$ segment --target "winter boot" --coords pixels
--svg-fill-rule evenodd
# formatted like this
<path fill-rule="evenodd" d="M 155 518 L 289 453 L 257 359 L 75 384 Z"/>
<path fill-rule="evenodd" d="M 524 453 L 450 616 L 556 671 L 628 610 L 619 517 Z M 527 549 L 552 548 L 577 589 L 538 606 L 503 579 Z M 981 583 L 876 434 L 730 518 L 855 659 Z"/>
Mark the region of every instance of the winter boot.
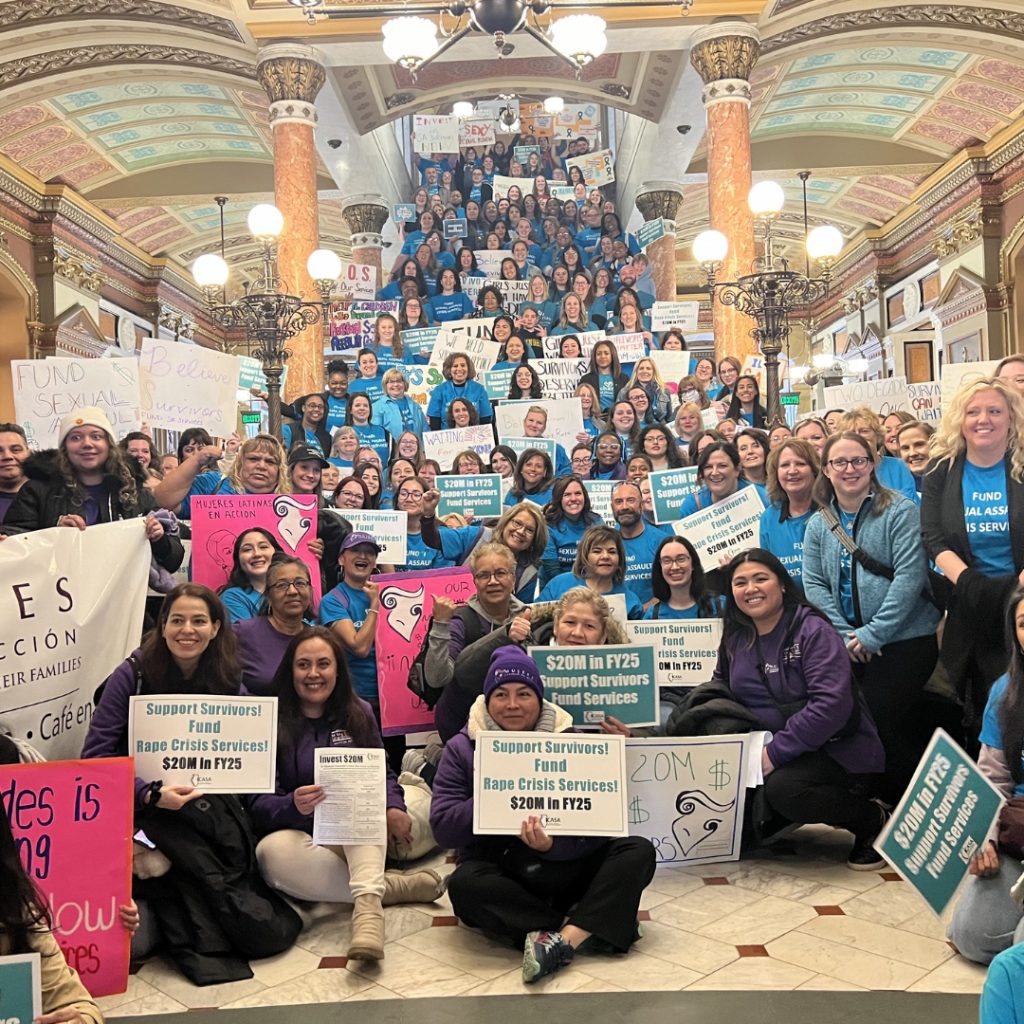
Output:
<path fill-rule="evenodd" d="M 375 961 L 384 958 L 384 917 L 380 896 L 365 894 L 355 897 L 352 921 L 352 940 L 346 956 L 352 960 Z"/>

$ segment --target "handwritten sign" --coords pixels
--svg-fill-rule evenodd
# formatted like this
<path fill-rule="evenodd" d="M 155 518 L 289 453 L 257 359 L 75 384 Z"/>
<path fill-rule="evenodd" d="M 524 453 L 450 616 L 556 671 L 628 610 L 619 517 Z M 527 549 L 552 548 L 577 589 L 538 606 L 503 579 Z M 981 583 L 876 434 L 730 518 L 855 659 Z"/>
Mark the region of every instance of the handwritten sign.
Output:
<path fill-rule="evenodd" d="M 923 422 L 937 423 L 942 418 L 941 384 L 938 380 L 907 385 L 907 409 L 918 421 Z"/>
<path fill-rule="evenodd" d="M 374 326 L 377 316 L 385 313 L 397 317 L 400 304 L 398 300 L 379 300 L 357 299 L 350 302 L 341 302 L 332 304 L 329 310 L 329 340 L 325 342 L 325 355 L 374 345 Z"/>
<path fill-rule="evenodd" d="M 655 620 L 625 622 L 626 629 L 634 644 L 650 643 L 655 646 L 656 668 L 656 681 L 659 686 L 692 686 L 708 681 L 712 676 L 717 660 L 722 634 L 722 621 L 718 619 L 678 619 L 660 618 Z"/>
<path fill-rule="evenodd" d="M 545 396 L 550 399 L 562 398 L 568 399 L 573 397 L 581 379 L 588 369 L 589 360 L 583 358 L 575 359 L 558 359 L 535 360 L 532 364 L 542 381 Z"/>
<path fill-rule="evenodd" d="M 493 283 L 500 275 L 500 265 L 502 260 L 510 256 L 510 252 L 506 250 L 474 250 L 478 270 L 484 273 L 489 280 L 484 283 Z M 472 282 L 471 278 L 463 277 L 462 282 L 464 290 Z"/>
<path fill-rule="evenodd" d="M 588 360 L 595 344 L 599 341 L 607 340 L 604 331 L 592 331 L 575 334 L 575 337 L 579 340 L 582 356 Z M 542 350 L 545 358 L 560 358 L 560 346 L 564 336 L 550 335 L 542 338 Z"/>
<path fill-rule="evenodd" d="M 493 182 L 493 193 L 495 201 L 502 198 L 507 198 L 511 187 L 517 187 L 523 196 L 533 192 L 534 186 L 534 179 L 529 177 L 517 178 L 495 174 Z"/>
<path fill-rule="evenodd" d="M 139 363 L 142 409 L 142 419 L 152 427 L 175 431 L 188 429 L 200 424 L 214 436 L 228 437 L 235 431 L 237 416 L 237 402 L 236 397 L 239 368 L 237 357 L 199 346 L 147 338 L 143 342 Z"/>
<path fill-rule="evenodd" d="M 529 280 L 512 280 L 480 278 L 466 278 L 463 283 L 462 290 L 472 302 L 477 303 L 480 290 L 486 286 L 497 288 L 502 296 L 502 305 L 504 312 L 513 317 L 517 316 L 521 306 L 529 297 Z M 501 250 L 502 258 L 507 258 L 509 253 Z"/>
<path fill-rule="evenodd" d="M 637 229 L 636 236 L 637 241 L 641 248 L 646 250 L 647 246 L 656 241 L 664 237 L 667 233 L 666 223 L 663 218 L 659 217 L 646 222 Z"/>
<path fill-rule="evenodd" d="M 697 332 L 700 305 L 699 301 L 655 301 L 651 309 L 652 327 L 653 331 L 661 331 L 675 327 L 686 333 Z"/>
<path fill-rule="evenodd" d="M 625 736 L 611 735 L 597 737 L 562 734 L 483 732 L 476 734 L 474 768 L 473 830 L 476 835 L 518 835 L 523 821 L 535 815 L 548 835 L 604 836 L 611 837 L 627 835 L 626 807 Z"/>
<path fill-rule="evenodd" d="M 662 350 L 652 349 L 647 358 L 651 359 L 670 392 L 674 396 L 678 395 L 678 383 L 690 373 L 691 355 L 688 351 Z"/>
<path fill-rule="evenodd" d="M 624 645 L 606 645 L 599 648 L 531 647 L 527 652 L 533 657 L 544 682 L 546 697 L 569 712 L 577 725 L 597 725 L 610 715 L 631 726 L 655 725 L 659 721 L 654 647 L 628 644 Z"/>
<path fill-rule="evenodd" d="M 226 584 L 233 568 L 233 549 L 238 535 L 259 526 L 275 536 L 285 553 L 299 557 L 309 568 L 316 601 L 320 596 L 320 570 L 318 558 L 310 551 L 309 544 L 317 538 L 318 518 L 316 495 L 196 495 L 191 501 L 192 555 L 192 571 L 194 580 L 215 590 Z"/>
<path fill-rule="evenodd" d="M 94 998 L 126 991 L 128 977 L 130 936 L 120 921 L 118 907 L 128 902 L 131 894 L 131 837 L 133 832 L 134 776 L 131 758 L 116 758 L 35 763 L 0 766 L 0 801 L 7 815 L 24 870 L 49 901 L 54 935 L 70 967 L 76 970 Z M 6 999 L 0 1006 L 6 1016 Z"/>
<path fill-rule="evenodd" d="M 430 354 L 429 365 L 441 368 L 448 357 L 456 353 L 466 354 L 479 374 L 491 369 L 498 358 L 501 345 L 487 337 L 476 336 L 463 332 L 456 332 L 446 329 L 440 329 Z"/>
<path fill-rule="evenodd" d="M 427 115 L 415 114 L 413 121 L 413 136 L 416 153 L 423 155 L 429 155 L 433 153 L 457 153 L 459 149 L 459 118 L 449 115 Z"/>
<path fill-rule="evenodd" d="M 408 516 L 402 511 L 345 509 L 338 511 L 338 515 L 348 519 L 354 530 L 369 533 L 382 548 L 377 560 L 381 563 L 388 565 L 402 565 L 407 561 Z"/>
<path fill-rule="evenodd" d="M 135 359 L 76 359 L 50 358 L 45 360 L 12 360 L 10 364 L 17 421 L 24 427 L 29 448 L 40 450 L 57 447 L 60 422 L 65 415 L 85 406 L 97 406 L 106 413 L 114 430 L 115 440 L 130 431 L 137 430 L 142 422 L 139 373 Z"/>
<path fill-rule="evenodd" d="M 465 475 L 444 475 L 437 478 L 436 484 L 441 496 L 438 506 L 437 514 L 443 516 L 453 512 L 465 515 L 472 513 L 476 520 L 499 517 L 502 513 L 501 477 L 497 474 L 467 474 Z"/>
<path fill-rule="evenodd" d="M 705 571 L 710 571 L 718 566 L 723 558 L 730 557 L 738 551 L 756 544 L 759 533 L 759 521 L 764 509 L 763 501 L 753 486 L 740 489 L 728 498 L 699 511 L 680 521 L 672 523 L 676 535 L 684 536 L 694 545 Z"/>
<path fill-rule="evenodd" d="M 629 835 L 647 837 L 655 848 L 658 864 L 698 864 L 739 860 L 746 789 L 744 771 L 749 739 L 745 734 L 720 736 L 654 739 L 627 739 L 626 745 Z"/>
<path fill-rule="evenodd" d="M 377 287 L 377 268 L 371 265 L 356 263 L 352 261 L 342 261 L 342 270 L 340 278 L 341 287 L 349 291 L 356 299 L 365 300 L 373 300 Z"/>
<path fill-rule="evenodd" d="M 141 518 L 106 524 L 96 524 L 83 531 L 57 528 L 8 537 L 0 546 L 0 617 L 3 646 L 0 650 L 0 718 L 17 735 L 27 738 L 48 759 L 74 758 L 80 752 L 92 715 L 94 690 L 139 643 L 151 553 Z"/>
<path fill-rule="evenodd" d="M 423 436 L 424 453 L 426 458 L 435 460 L 443 467 L 450 467 L 458 453 L 468 449 L 477 452 L 486 462 L 493 445 L 493 433 L 490 425 L 478 425 L 468 427 L 426 432 Z"/>
<path fill-rule="evenodd" d="M 442 384 L 444 379 L 439 367 L 424 365 L 406 365 L 402 367 L 409 385 L 407 394 L 410 399 L 417 402 L 425 413 L 428 406 L 430 396 L 434 389 Z"/>
<path fill-rule="evenodd" d="M 1003 799 L 971 759 L 942 729 L 935 733 L 918 766 L 907 790 L 875 844 L 876 848 L 919 893 L 937 915 L 941 915 L 952 900 L 967 874 L 970 861 L 982 846 L 1003 805 Z"/>
<path fill-rule="evenodd" d="M 681 506 L 686 497 L 699 489 L 696 466 L 688 466 L 680 468 L 654 471 L 647 475 L 651 485 L 653 509 L 656 523 L 660 525 L 673 522 L 678 519 Z"/>
<path fill-rule="evenodd" d="M 982 377 L 990 377 L 995 375 L 999 360 L 989 360 L 976 362 L 956 363 L 948 362 L 944 363 L 941 374 L 941 402 L 943 410 L 948 408 L 954 396 L 961 386 L 972 382 Z"/>
<path fill-rule="evenodd" d="M 492 119 L 468 119 L 460 121 L 458 136 L 459 147 L 463 148 L 494 145 L 495 141 L 494 123 Z"/>
<path fill-rule="evenodd" d="M 131 696 L 129 711 L 129 750 L 134 758 L 135 775 L 143 779 L 160 779 L 166 784 L 191 785 L 211 794 L 274 793 L 277 749 L 277 697 L 198 696 L 190 695 Z"/>
<path fill-rule="evenodd" d="M 579 156 L 566 158 L 565 164 L 568 169 L 575 167 L 579 169 L 588 188 L 609 184 L 615 181 L 614 157 L 609 149 L 590 152 Z"/>
<path fill-rule="evenodd" d="M 907 406 L 907 385 L 905 377 L 893 377 L 880 380 L 859 382 L 824 388 L 824 408 L 836 408 L 848 410 L 856 407 L 865 406 L 873 410 L 882 418 L 895 411 L 905 410 Z"/>
<path fill-rule="evenodd" d="M 382 729 L 384 736 L 421 731 L 433 727 L 433 712 L 407 688 L 410 672 L 428 632 L 434 598 L 445 597 L 462 606 L 476 593 L 471 571 L 467 566 L 457 567 L 378 575 L 373 578 L 380 588 L 380 615 L 375 640 Z"/>
<path fill-rule="evenodd" d="M 624 364 L 633 363 L 646 356 L 648 349 L 647 342 L 642 332 L 617 334 L 608 337 L 608 341 L 614 345 L 619 356 L 620 363 Z"/>

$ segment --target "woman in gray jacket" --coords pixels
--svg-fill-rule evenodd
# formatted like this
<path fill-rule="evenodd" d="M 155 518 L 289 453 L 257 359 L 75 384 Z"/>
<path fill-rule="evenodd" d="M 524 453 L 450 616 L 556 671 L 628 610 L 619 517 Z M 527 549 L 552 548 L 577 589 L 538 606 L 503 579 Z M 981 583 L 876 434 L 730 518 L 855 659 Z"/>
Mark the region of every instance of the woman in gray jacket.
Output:
<path fill-rule="evenodd" d="M 910 738 L 907 726 L 916 702 L 934 668 L 938 654 L 935 630 L 940 616 L 926 596 L 927 562 L 920 536 L 920 516 L 916 503 L 880 485 L 875 474 L 875 454 L 866 440 L 853 432 L 830 436 L 822 451 L 822 470 L 813 495 L 821 507 L 808 524 L 803 547 L 803 582 L 807 598 L 827 615 L 844 640 L 854 672 L 875 721 L 886 753 L 886 775 L 880 795 L 895 802 L 902 794 L 922 751 Z"/>

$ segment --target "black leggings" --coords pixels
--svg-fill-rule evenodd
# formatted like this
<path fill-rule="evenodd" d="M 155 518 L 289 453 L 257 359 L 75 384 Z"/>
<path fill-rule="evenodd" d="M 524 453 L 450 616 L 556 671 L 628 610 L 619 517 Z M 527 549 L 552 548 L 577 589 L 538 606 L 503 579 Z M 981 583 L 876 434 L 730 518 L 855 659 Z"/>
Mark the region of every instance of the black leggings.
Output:
<path fill-rule="evenodd" d="M 559 930 L 566 921 L 604 940 L 619 952 L 626 952 L 634 940 L 640 896 L 655 874 L 656 856 L 651 843 L 645 838 L 629 837 L 609 840 L 597 850 L 580 859 L 561 861 L 544 860 L 517 844 L 506 858 L 499 854 L 496 860 L 478 859 L 463 861 L 450 877 L 448 892 L 456 915 L 468 926 L 478 928 L 495 941 L 521 947 L 528 932 L 539 930 Z"/>

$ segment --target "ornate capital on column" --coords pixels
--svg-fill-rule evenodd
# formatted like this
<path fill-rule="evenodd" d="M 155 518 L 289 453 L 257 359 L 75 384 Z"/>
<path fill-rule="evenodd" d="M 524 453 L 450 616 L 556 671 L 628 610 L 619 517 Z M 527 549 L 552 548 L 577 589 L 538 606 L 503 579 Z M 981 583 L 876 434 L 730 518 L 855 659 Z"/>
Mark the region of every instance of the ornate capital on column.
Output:
<path fill-rule="evenodd" d="M 646 222 L 660 218 L 672 223 L 673 229 L 676 214 L 683 201 L 682 187 L 679 183 L 668 181 L 648 181 L 642 183 L 635 198 L 635 203 Z"/>
<path fill-rule="evenodd" d="M 695 33 L 689 59 L 704 81 L 703 99 L 706 105 L 726 101 L 739 101 L 749 104 L 751 97 L 749 78 L 760 52 L 760 34 L 754 26 L 742 21 L 714 22 Z"/>
<path fill-rule="evenodd" d="M 325 70 L 313 48 L 300 44 L 271 44 L 260 51 L 257 61 L 257 77 L 270 101 L 270 125 L 295 122 L 315 125 L 317 119 L 315 99 L 325 82 Z"/>
<path fill-rule="evenodd" d="M 382 196 L 370 194 L 361 194 L 342 200 L 342 215 L 352 234 L 352 243 L 354 247 L 372 245 L 381 246 L 381 232 L 391 212 Z"/>

